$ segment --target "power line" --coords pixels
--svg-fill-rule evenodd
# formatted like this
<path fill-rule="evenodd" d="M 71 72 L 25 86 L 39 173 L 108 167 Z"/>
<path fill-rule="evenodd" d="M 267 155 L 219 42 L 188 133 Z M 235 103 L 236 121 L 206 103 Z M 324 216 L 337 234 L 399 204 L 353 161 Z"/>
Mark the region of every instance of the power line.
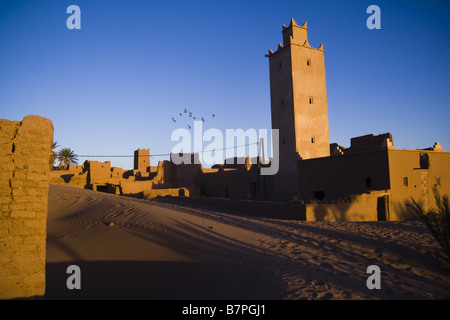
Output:
<path fill-rule="evenodd" d="M 134 157 L 134 155 L 77 155 L 77 157 L 106 157 Z"/>
<path fill-rule="evenodd" d="M 134 157 L 134 155 L 77 155 L 77 157 L 82 158 L 96 158 L 100 157 L 105 158 L 111 158 L 116 157 L 114 158 L 121 157 Z M 229 149 L 235 149 L 240 147 L 244 147 L 252 145 L 259 145 L 259 142 L 253 142 L 255 143 L 251 143 L 243 145 L 231 147 L 228 147 L 220 149 L 215 149 L 207 151 L 193 152 L 195 153 L 199 153 L 212 152 L 221 151 Z M 166 154 L 156 154 L 150 155 L 150 157 L 169 156 L 173 153 L 168 153 Z"/>

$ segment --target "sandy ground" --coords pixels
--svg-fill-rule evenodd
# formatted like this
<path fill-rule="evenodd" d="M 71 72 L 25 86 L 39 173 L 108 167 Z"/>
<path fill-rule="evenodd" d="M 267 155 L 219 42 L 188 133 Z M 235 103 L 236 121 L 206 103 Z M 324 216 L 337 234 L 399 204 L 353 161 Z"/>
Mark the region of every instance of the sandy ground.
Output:
<path fill-rule="evenodd" d="M 152 201 L 129 198 L 70 187 L 51 185 L 49 196 L 47 259 L 47 280 L 46 299 L 247 299 L 255 300 L 270 299 L 450 299 L 450 272 L 434 257 L 434 252 L 442 252 L 426 228 L 419 221 L 397 222 L 311 222 L 262 218 L 234 214 L 211 208 L 195 208 L 175 198 Z M 81 290 L 68 290 L 66 286 L 67 267 L 74 264 L 81 268 Z M 378 265 L 381 271 L 381 289 L 369 290 L 365 283 L 370 275 L 366 273 L 368 265 Z"/>

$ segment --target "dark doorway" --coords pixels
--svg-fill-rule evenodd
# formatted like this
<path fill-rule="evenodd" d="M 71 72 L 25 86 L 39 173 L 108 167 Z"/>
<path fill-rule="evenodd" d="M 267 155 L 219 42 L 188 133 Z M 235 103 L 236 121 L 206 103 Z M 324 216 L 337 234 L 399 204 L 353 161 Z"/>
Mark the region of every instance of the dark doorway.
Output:
<path fill-rule="evenodd" d="M 96 191 L 101 192 L 108 193 L 112 193 L 111 191 L 111 187 L 108 185 L 97 185 Z"/>
<path fill-rule="evenodd" d="M 380 221 L 386 221 L 388 216 L 388 198 L 387 196 L 377 197 L 377 220 Z"/>
<path fill-rule="evenodd" d="M 252 183 L 254 182 L 250 183 L 248 195 L 249 199 L 253 200 L 257 200 L 256 197 L 257 189 L 256 191 L 257 186 L 256 183 Z"/>
<path fill-rule="evenodd" d="M 315 191 L 314 193 L 315 199 L 320 200 L 324 200 L 325 197 L 324 192 L 325 191 Z"/>
<path fill-rule="evenodd" d="M 419 160 L 420 169 L 429 169 L 430 164 L 428 154 L 424 153 L 420 153 L 420 162 Z"/>

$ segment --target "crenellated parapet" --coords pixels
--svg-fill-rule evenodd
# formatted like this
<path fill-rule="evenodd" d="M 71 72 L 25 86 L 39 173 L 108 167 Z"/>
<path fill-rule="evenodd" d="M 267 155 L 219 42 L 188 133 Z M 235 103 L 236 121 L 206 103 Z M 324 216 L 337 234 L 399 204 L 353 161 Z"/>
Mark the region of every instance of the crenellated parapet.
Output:
<path fill-rule="evenodd" d="M 278 47 L 276 51 L 269 49 L 269 53 L 265 56 L 268 57 L 278 52 L 291 45 L 294 45 L 312 49 L 315 50 L 324 51 L 322 43 L 318 48 L 312 47 L 309 43 L 307 37 L 307 30 L 308 32 L 307 22 L 300 26 L 296 23 L 294 19 L 291 19 L 289 26 L 287 27 L 283 24 L 282 28 L 283 38 L 283 44 L 278 43 Z"/>

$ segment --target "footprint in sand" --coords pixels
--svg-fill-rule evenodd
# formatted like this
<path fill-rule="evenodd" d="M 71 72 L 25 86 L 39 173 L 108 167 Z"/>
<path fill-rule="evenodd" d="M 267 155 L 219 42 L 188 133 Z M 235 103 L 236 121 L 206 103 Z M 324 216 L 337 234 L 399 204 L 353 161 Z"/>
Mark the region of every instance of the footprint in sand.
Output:
<path fill-rule="evenodd" d="M 329 300 L 333 298 L 333 294 L 329 292 L 324 292 L 326 293 L 320 293 L 317 297 L 317 299 L 324 300 Z"/>
<path fill-rule="evenodd" d="M 378 248 L 377 248 L 373 251 L 377 257 L 378 258 L 382 258 L 383 254 L 383 253 L 382 249 Z"/>
<path fill-rule="evenodd" d="M 313 282 L 313 285 L 316 286 L 324 286 L 325 284 L 326 283 L 322 280 L 317 280 Z"/>
<path fill-rule="evenodd" d="M 347 299 L 351 299 L 352 297 L 352 293 L 349 291 L 342 291 L 341 294 L 342 298 Z"/>
<path fill-rule="evenodd" d="M 392 262 L 392 266 L 397 269 L 404 270 L 411 270 L 412 268 L 412 266 L 408 264 L 397 262 L 393 263 Z"/>
<path fill-rule="evenodd" d="M 285 246 L 291 248 L 295 247 L 298 245 L 296 243 L 292 242 L 289 242 L 285 243 Z"/>
<path fill-rule="evenodd" d="M 329 263 L 326 262 L 322 262 L 318 265 L 326 269 L 334 269 L 335 267 Z"/>

